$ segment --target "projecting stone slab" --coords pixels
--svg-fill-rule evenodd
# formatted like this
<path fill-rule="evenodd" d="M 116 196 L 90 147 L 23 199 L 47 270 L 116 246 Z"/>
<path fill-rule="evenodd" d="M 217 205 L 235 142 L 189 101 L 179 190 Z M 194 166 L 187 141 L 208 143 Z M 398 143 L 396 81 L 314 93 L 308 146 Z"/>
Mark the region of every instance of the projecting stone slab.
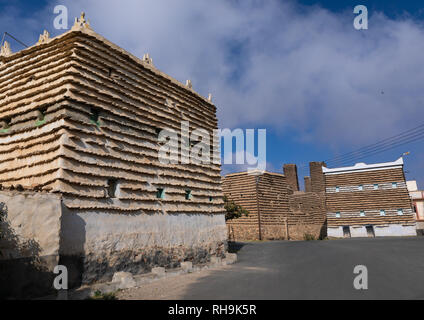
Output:
<path fill-rule="evenodd" d="M 156 268 L 152 268 L 151 272 L 156 275 L 160 277 L 165 276 L 165 268 L 161 267 L 154 267 Z"/>
<path fill-rule="evenodd" d="M 218 265 L 222 264 L 222 259 L 220 257 L 212 256 L 211 259 L 211 264 L 214 265 Z"/>
<path fill-rule="evenodd" d="M 186 261 L 188 262 L 181 262 L 181 269 L 185 272 L 192 272 L 193 270 L 192 262 Z"/>
<path fill-rule="evenodd" d="M 120 289 L 124 289 L 134 287 L 136 286 L 136 283 L 131 273 L 127 272 L 117 272 L 113 275 L 112 282 L 114 283 L 118 283 L 118 288 Z"/>
<path fill-rule="evenodd" d="M 226 253 L 225 257 L 222 262 L 224 265 L 233 264 L 237 261 L 237 254 L 233 253 Z"/>

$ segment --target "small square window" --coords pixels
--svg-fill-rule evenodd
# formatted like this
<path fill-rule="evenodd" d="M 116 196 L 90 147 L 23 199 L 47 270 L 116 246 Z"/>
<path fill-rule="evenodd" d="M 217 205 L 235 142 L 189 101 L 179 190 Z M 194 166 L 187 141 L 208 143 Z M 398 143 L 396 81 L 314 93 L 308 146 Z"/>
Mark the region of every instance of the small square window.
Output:
<path fill-rule="evenodd" d="M 90 111 L 90 122 L 97 125 L 98 126 L 100 125 L 99 118 L 100 113 L 99 109 L 95 108 L 91 108 Z"/>
<path fill-rule="evenodd" d="M 358 188 L 359 191 L 363 191 L 363 185 L 359 185 Z"/>
<path fill-rule="evenodd" d="M 403 215 L 403 209 L 398 209 L 397 212 L 398 215 Z"/>
<path fill-rule="evenodd" d="M 161 128 L 156 127 L 154 128 L 156 136 L 157 137 L 159 137 L 160 133 L 162 130 Z"/>
<path fill-rule="evenodd" d="M 165 197 L 165 190 L 162 188 L 157 188 L 157 198 L 164 199 Z"/>
<path fill-rule="evenodd" d="M 38 121 L 42 121 L 45 120 L 45 115 L 47 111 L 47 107 L 43 107 L 45 108 L 39 108 L 41 109 L 37 110 L 37 119 Z"/>
<path fill-rule="evenodd" d="M 363 217 L 365 216 L 365 211 L 360 211 L 360 216 Z"/>
<path fill-rule="evenodd" d="M 191 200 L 192 198 L 192 194 L 191 190 L 186 190 L 185 193 L 185 199 L 187 200 Z"/>
<path fill-rule="evenodd" d="M 336 212 L 336 218 L 340 218 L 341 216 L 340 212 Z"/>
<path fill-rule="evenodd" d="M 35 122 L 35 126 L 39 126 L 45 123 L 46 121 L 45 116 L 47 109 L 47 107 L 45 107 L 38 110 L 37 111 L 37 121 Z"/>
<path fill-rule="evenodd" d="M 337 186 L 336 185 L 335 191 L 338 192 L 340 191 L 340 188 Z"/>
<path fill-rule="evenodd" d="M 385 216 L 386 214 L 385 210 L 380 210 L 380 216 Z"/>
<path fill-rule="evenodd" d="M 11 118 L 9 117 L 5 117 L 7 118 L 4 118 L 0 120 L 1 124 L 1 128 L 2 130 L 6 130 L 9 129 L 11 122 Z"/>
<path fill-rule="evenodd" d="M 107 196 L 110 198 L 116 198 L 117 182 L 117 180 L 115 179 L 109 179 L 107 182 Z"/>
<path fill-rule="evenodd" d="M 397 188 L 397 183 L 395 182 L 392 183 L 392 188 Z"/>
<path fill-rule="evenodd" d="M 213 201 L 213 197 L 211 196 L 209 196 L 209 202 L 212 202 Z"/>
<path fill-rule="evenodd" d="M 374 184 L 374 190 L 378 190 L 379 189 L 379 185 L 378 184 Z"/>

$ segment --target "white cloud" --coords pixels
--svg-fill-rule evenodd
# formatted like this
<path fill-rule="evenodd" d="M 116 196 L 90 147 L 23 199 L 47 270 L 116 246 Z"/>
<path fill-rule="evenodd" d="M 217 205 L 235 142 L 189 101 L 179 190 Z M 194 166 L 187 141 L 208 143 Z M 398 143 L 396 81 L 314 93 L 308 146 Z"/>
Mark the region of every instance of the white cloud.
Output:
<path fill-rule="evenodd" d="M 421 60 L 424 49 L 424 27 L 418 22 L 406 19 L 395 21 L 370 10 L 369 30 L 356 31 L 353 27 L 353 8 L 348 12 L 336 14 L 317 7 L 300 7 L 291 2 L 245 0 L 241 1 L 205 1 L 185 0 L 139 1 L 72 0 L 60 1 L 70 8 L 70 19 L 84 9 L 95 31 L 140 57 L 148 51 L 158 68 L 183 82 L 191 78 L 195 89 L 205 96 L 212 91 L 218 110 L 220 125 L 224 127 L 255 127 L 259 125 L 294 132 L 300 140 L 329 144 L 336 147 L 348 144 L 361 145 L 415 126 L 423 114 L 424 65 Z M 47 21 L 52 24 L 53 15 Z"/>
<path fill-rule="evenodd" d="M 273 165 L 273 164 L 262 159 L 262 160 L 257 157 L 249 152 L 245 151 L 236 151 L 231 154 L 232 160 L 231 164 L 224 161 L 222 161 L 221 166 L 221 174 L 224 175 L 234 172 L 244 172 L 250 170 L 257 171 L 255 170 L 262 171 L 275 172 L 277 171 Z M 243 159 L 243 163 L 237 164 L 236 158 Z"/>

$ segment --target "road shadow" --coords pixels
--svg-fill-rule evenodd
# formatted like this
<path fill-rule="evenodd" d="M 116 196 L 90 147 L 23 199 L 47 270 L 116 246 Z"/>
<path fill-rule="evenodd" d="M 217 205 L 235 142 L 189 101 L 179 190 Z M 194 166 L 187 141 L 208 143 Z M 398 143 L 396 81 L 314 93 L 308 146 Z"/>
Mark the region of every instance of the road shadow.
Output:
<path fill-rule="evenodd" d="M 233 241 L 228 241 L 228 252 L 231 253 L 236 253 L 246 245 L 246 243 Z"/>

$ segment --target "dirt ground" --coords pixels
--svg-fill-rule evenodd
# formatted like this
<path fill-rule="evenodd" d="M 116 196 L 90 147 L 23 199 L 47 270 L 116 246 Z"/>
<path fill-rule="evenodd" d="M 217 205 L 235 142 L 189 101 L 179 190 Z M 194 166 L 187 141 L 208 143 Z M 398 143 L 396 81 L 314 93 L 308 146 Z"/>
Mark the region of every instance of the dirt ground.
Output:
<path fill-rule="evenodd" d="M 184 274 L 158 280 L 148 284 L 146 284 L 141 287 L 122 290 L 116 293 L 117 299 L 122 300 L 179 300 L 183 298 L 189 289 L 191 285 L 195 284 L 199 280 L 210 275 L 217 270 L 228 270 L 231 266 L 222 266 L 222 267 L 204 270 L 194 273 Z"/>

